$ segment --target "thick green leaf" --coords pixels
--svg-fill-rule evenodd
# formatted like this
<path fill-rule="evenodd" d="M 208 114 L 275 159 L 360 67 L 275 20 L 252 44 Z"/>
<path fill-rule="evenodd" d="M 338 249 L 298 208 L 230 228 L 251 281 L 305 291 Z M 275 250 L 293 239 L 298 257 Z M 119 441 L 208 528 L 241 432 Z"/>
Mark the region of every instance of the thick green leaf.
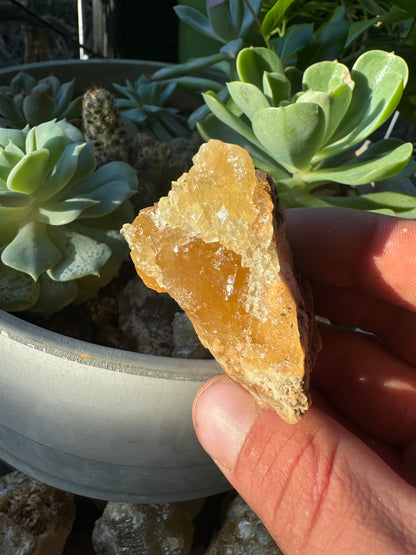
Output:
<path fill-rule="evenodd" d="M 270 41 L 277 54 L 283 62 L 288 62 L 296 53 L 305 48 L 312 36 L 314 28 L 313 23 L 305 23 L 303 24 L 298 24 L 290 25 L 285 34 L 281 37 L 275 38 Z"/>
<path fill-rule="evenodd" d="M 303 180 L 308 183 L 314 183 L 326 181 L 334 181 L 340 183 L 357 186 L 366 184 L 388 178 L 400 172 L 406 165 L 411 158 L 412 150 L 412 143 L 407 143 L 401 144 L 392 149 L 390 141 L 381 141 L 368 149 L 367 153 L 357 157 L 352 161 L 336 168 L 328 168 L 307 173 L 303 176 Z"/>
<path fill-rule="evenodd" d="M 114 161 L 106 164 L 97 169 L 95 172 L 87 177 L 72 188 L 66 190 L 67 198 L 81 198 L 83 197 L 94 198 L 95 191 L 111 182 L 123 182 L 126 186 L 119 190 L 119 199 L 126 199 L 137 190 L 138 181 L 136 172 L 129 164 L 119 161 Z"/>
<path fill-rule="evenodd" d="M 39 296 L 39 284 L 33 280 L 30 276 L 0 263 L 0 309 L 7 311 L 19 311 L 26 310 L 32 306 L 37 300 Z"/>
<path fill-rule="evenodd" d="M 46 91 L 41 91 L 43 92 L 32 93 L 24 99 L 23 106 L 23 114 L 27 122 L 31 127 L 43 122 L 50 120 L 54 117 L 55 107 L 55 99 Z"/>
<path fill-rule="evenodd" d="M 57 226 L 66 225 L 72 222 L 76 219 L 89 207 L 100 202 L 98 200 L 90 199 L 69 199 L 64 201 L 44 203 L 33 216 L 36 220 L 53 226 Z"/>
<path fill-rule="evenodd" d="M 40 313 L 47 316 L 60 310 L 64 307 L 73 302 L 77 297 L 79 286 L 79 282 L 75 280 L 65 282 L 52 280 L 47 274 L 42 274 L 37 283 L 39 286 L 39 296 L 36 303 L 30 307 L 30 311 L 36 313 Z"/>
<path fill-rule="evenodd" d="M 326 150 L 326 155 L 329 156 L 353 145 L 363 140 L 387 120 L 396 108 L 401 98 L 408 75 L 408 71 L 406 63 L 403 59 L 393 54 L 377 50 L 364 53 L 359 57 L 352 70 L 351 76 L 355 84 L 349 109 L 333 139 L 334 144 Z"/>
<path fill-rule="evenodd" d="M 86 143 L 80 144 L 70 143 L 65 149 L 62 155 L 57 161 L 51 173 L 49 172 L 43 183 L 41 183 L 37 190 L 36 195 L 38 201 L 45 201 L 52 197 L 56 197 L 57 193 L 63 190 L 72 179 L 77 169 L 80 153 L 85 148 Z"/>
<path fill-rule="evenodd" d="M 354 41 L 369 29 L 381 21 L 379 17 L 374 17 L 374 18 L 358 20 L 351 23 L 350 24 L 348 35 L 345 46 L 347 47 L 351 45 Z"/>
<path fill-rule="evenodd" d="M 346 84 L 353 90 L 354 85 L 348 69 L 345 65 L 335 61 L 322 61 L 309 66 L 305 71 L 303 75 L 303 86 L 305 90 L 320 91 L 328 93 L 336 89 L 340 86 Z"/>
<path fill-rule="evenodd" d="M 26 122 L 16 104 L 9 96 L 2 92 L 0 92 L 0 113 L 6 123 L 11 126 L 20 128 L 25 126 Z"/>
<path fill-rule="evenodd" d="M 182 64 L 173 64 L 156 71 L 152 76 L 152 80 L 158 81 L 172 79 L 177 77 L 186 76 L 191 73 L 210 67 L 221 62 L 229 60 L 230 58 L 228 54 L 219 52 L 215 54 L 207 56 L 195 58 Z"/>
<path fill-rule="evenodd" d="M 60 260 L 62 255 L 60 250 L 49 238 L 46 224 L 30 221 L 22 226 L 15 238 L 4 249 L 1 256 L 2 262 L 8 266 L 29 275 L 36 281 L 42 273 L 46 271 Z"/>
<path fill-rule="evenodd" d="M 47 167 L 49 156 L 49 151 L 46 149 L 40 149 L 24 156 L 14 167 L 9 174 L 7 181 L 7 186 L 10 190 L 27 194 L 31 194 L 35 192 L 38 187 L 43 183 L 46 177 L 45 172 L 45 168 Z"/>
<path fill-rule="evenodd" d="M 261 31 L 264 36 L 268 38 L 278 29 L 285 16 L 288 9 L 295 0 L 277 0 L 272 7 L 268 10 L 263 19 L 261 26 Z"/>
<path fill-rule="evenodd" d="M 336 89 L 328 93 L 310 90 L 300 95 L 297 101 L 298 103 L 305 102 L 309 102 L 317 104 L 322 108 L 325 116 L 325 130 L 320 147 L 328 142 L 342 120 L 349 106 L 351 100 L 352 92 L 348 85 L 342 84 Z"/>
<path fill-rule="evenodd" d="M 264 148 L 256 146 L 239 133 L 235 131 L 220 121 L 212 114 L 210 114 L 197 124 L 198 130 L 204 140 L 207 141 L 212 138 L 230 143 L 237 144 L 249 152 L 255 166 L 272 176 L 275 180 L 288 178 L 288 173 L 275 160 L 265 152 Z"/>
<path fill-rule="evenodd" d="M 239 81 L 235 81 L 228 84 L 227 87 L 231 97 L 234 101 L 250 120 L 258 110 L 269 107 L 270 106 L 268 101 L 262 92 L 254 85 L 250 83 L 246 83 Z"/>
<path fill-rule="evenodd" d="M 55 227 L 50 231 L 52 239 L 62 250 L 63 255 L 60 262 L 48 270 L 48 274 L 51 279 L 59 281 L 67 281 L 80 278 L 89 275 L 99 275 L 100 269 L 111 256 L 111 251 L 110 247 L 103 243 L 99 243 L 86 235 L 80 234 L 72 230 L 68 227 Z"/>
<path fill-rule="evenodd" d="M 254 116 L 252 121 L 253 131 L 257 138 L 271 156 L 289 171 L 305 170 L 309 167 L 312 158 L 320 144 L 325 130 L 325 119 L 323 111 L 317 104 L 307 103 L 298 103 L 276 108 L 268 108 L 258 111 Z"/>
<path fill-rule="evenodd" d="M 393 191 L 388 191 L 384 192 L 378 192 L 350 197 L 332 197 L 324 198 L 333 205 L 348 207 L 365 210 L 373 210 L 381 208 L 387 208 L 395 212 L 401 212 L 405 211 L 416 210 L 416 197 L 411 195 L 406 194 Z"/>
<path fill-rule="evenodd" d="M 195 31 L 215 40 L 221 40 L 220 36 L 217 36 L 212 27 L 207 17 L 203 15 L 200 11 L 188 6 L 180 5 L 173 8 L 178 18 Z"/>
<path fill-rule="evenodd" d="M 239 36 L 240 25 L 236 28 L 233 23 L 230 12 L 229 2 L 233 0 L 229 0 L 218 4 L 207 10 L 210 23 L 216 37 L 220 38 L 221 42 L 226 43 L 240 37 Z"/>
<path fill-rule="evenodd" d="M 290 100 L 291 90 L 291 84 L 285 74 L 276 73 L 264 72 L 263 77 L 263 91 L 272 106 L 278 106 L 282 101 Z"/>
<path fill-rule="evenodd" d="M 216 117 L 227 126 L 248 141 L 252 143 L 260 149 L 262 149 L 262 145 L 256 138 L 251 127 L 244 122 L 223 105 L 214 92 L 208 92 L 202 95 L 206 103 L 209 108 Z"/>
<path fill-rule="evenodd" d="M 25 151 L 26 132 L 24 130 L 16 129 L 12 129 L 0 128 L 0 147 L 4 148 L 8 145 L 10 141 L 13 143 L 23 152 Z"/>
<path fill-rule="evenodd" d="M 243 48 L 238 54 L 236 62 L 236 66 L 238 74 L 240 80 L 247 83 L 251 83 L 256 86 L 261 90 L 263 82 L 263 74 L 265 71 L 273 73 L 277 73 L 284 74 L 282 62 L 275 52 L 266 48 L 260 47 Z"/>

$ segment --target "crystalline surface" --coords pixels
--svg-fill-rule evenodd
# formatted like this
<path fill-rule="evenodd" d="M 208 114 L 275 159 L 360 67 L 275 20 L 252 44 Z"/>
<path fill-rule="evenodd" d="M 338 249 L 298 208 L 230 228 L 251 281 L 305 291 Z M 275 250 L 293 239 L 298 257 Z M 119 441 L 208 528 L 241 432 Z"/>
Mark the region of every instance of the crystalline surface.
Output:
<path fill-rule="evenodd" d="M 125 225 L 122 231 L 130 245 L 132 258 L 139 274 L 147 285 L 159 291 L 167 291 L 189 316 L 202 342 L 231 376 L 238 380 L 242 374 L 254 384 L 254 391 L 270 397 L 276 409 L 285 416 L 281 401 L 292 406 L 285 418 L 293 421 L 308 408 L 307 396 L 302 390 L 305 371 L 305 353 L 300 341 L 297 307 L 300 296 L 299 288 L 290 270 L 291 256 L 283 234 L 284 219 L 281 211 L 276 212 L 274 201 L 275 191 L 264 173 L 256 173 L 248 153 L 240 147 L 212 140 L 202 146 L 189 172 L 173 183 L 170 193 L 155 206 L 142 210 L 132 225 Z M 292 385 L 301 390 L 294 392 Z"/>

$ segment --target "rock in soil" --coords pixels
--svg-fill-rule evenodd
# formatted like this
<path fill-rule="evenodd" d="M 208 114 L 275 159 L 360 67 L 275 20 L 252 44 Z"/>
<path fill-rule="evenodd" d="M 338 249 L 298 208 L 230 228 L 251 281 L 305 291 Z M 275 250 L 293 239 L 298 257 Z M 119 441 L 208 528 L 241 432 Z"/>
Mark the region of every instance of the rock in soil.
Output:
<path fill-rule="evenodd" d="M 0 554 L 5 555 L 60 555 L 73 525 L 75 514 L 74 496 L 70 493 L 59 490 L 39 482 L 18 471 L 14 471 L 0 478 Z"/>
<path fill-rule="evenodd" d="M 96 522 L 92 537 L 94 550 L 99 555 L 139 554 L 144 555 L 187 555 L 191 548 L 193 539 L 194 527 L 190 516 L 183 508 L 177 505 L 168 503 L 158 504 L 138 504 L 109 502 L 104 510 L 103 516 Z"/>

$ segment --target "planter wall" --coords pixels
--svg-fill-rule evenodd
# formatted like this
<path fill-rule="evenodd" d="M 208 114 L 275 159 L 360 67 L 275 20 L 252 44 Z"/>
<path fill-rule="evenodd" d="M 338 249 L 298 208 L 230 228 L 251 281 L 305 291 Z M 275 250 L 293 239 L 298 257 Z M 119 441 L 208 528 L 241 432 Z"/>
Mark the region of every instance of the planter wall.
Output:
<path fill-rule="evenodd" d="M 229 489 L 229 485 L 197 441 L 191 421 L 191 407 L 195 393 L 205 380 L 222 371 L 214 360 L 193 360 L 151 356 L 94 345 L 47 331 L 0 310 L 0 460 L 50 485 L 87 496 L 109 500 L 140 502 L 177 501 L 201 497 Z M 52 73 L 65 82 L 76 76 L 79 87 L 93 84 L 110 85 L 113 81 L 123 82 L 126 77 L 134 81 L 144 71 L 152 73 L 156 64 L 122 60 L 71 60 L 63 63 L 48 62 L 0 70 L 0 84 L 8 83 L 12 75 L 22 68 L 38 78 Z"/>

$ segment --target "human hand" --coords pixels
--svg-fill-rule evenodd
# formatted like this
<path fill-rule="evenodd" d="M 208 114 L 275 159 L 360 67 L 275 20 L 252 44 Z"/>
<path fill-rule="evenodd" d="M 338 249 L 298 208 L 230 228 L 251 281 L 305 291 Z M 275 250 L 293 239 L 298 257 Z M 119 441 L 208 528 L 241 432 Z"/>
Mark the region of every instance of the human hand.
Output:
<path fill-rule="evenodd" d="M 298 209 L 287 212 L 288 235 L 298 266 L 312 283 L 317 313 L 345 327 L 321 327 L 323 347 L 311 377 L 313 406 L 298 424 L 287 424 L 271 408 L 257 405 L 249 393 L 224 376 L 216 377 L 201 388 L 194 402 L 194 425 L 201 444 L 212 457 L 230 482 L 262 520 L 285 554 L 376 554 L 416 553 L 416 222 L 353 210 L 331 209 Z M 356 332 L 352 328 L 360 328 L 377 336 Z"/>

